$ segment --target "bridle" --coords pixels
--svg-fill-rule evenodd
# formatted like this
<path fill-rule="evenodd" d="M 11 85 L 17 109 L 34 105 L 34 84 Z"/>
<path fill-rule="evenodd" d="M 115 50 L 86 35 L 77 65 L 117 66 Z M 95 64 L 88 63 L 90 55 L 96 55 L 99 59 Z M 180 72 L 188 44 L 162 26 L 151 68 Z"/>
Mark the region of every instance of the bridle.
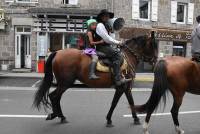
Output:
<path fill-rule="evenodd" d="M 127 44 L 126 42 L 123 46 L 123 48 L 124 48 L 130 52 L 131 54 L 135 56 L 137 62 L 139 63 L 140 60 L 147 62 L 154 63 L 156 61 L 157 57 L 153 56 L 154 57 L 148 56 L 142 53 L 141 55 L 138 51 L 137 51 L 131 48 L 127 45 Z"/>

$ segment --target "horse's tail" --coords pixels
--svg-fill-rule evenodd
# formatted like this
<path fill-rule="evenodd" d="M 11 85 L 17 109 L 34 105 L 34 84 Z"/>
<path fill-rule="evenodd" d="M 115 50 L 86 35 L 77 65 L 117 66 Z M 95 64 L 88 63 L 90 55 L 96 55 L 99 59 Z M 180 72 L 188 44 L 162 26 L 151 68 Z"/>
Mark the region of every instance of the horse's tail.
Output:
<path fill-rule="evenodd" d="M 41 102 L 44 106 L 44 108 L 48 107 L 47 108 L 51 106 L 51 105 L 48 100 L 49 90 L 51 86 L 53 78 L 52 65 L 52 61 L 56 54 L 56 52 L 52 52 L 49 56 L 46 62 L 45 67 L 45 75 L 43 79 L 41 84 L 35 94 L 34 99 L 33 106 L 39 109 L 40 109 L 41 105 Z"/>
<path fill-rule="evenodd" d="M 137 106 L 135 108 L 136 111 L 141 113 L 152 112 L 157 108 L 159 103 L 162 97 L 163 99 L 164 107 L 165 109 L 166 101 L 166 95 L 168 88 L 167 71 L 166 66 L 166 62 L 164 60 L 160 60 L 156 65 L 154 72 L 154 81 L 152 90 L 151 95 L 147 102 L 143 105 Z"/>

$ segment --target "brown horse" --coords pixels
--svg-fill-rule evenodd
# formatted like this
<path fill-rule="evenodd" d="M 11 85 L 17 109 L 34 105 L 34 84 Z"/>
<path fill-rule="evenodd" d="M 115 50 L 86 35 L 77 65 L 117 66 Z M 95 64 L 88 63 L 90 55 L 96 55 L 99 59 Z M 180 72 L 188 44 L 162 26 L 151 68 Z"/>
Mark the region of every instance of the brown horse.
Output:
<path fill-rule="evenodd" d="M 174 101 L 173 104 L 171 111 L 172 116 L 175 127 L 176 132 L 179 134 L 183 134 L 184 132 L 180 127 L 179 125 L 178 116 L 179 109 L 182 103 L 182 102 L 185 92 L 189 92 L 190 93 L 199 95 L 200 93 L 200 65 L 192 60 L 181 57 L 178 57 L 174 56 L 172 57 L 168 57 L 157 62 L 154 72 L 154 82 L 153 87 L 150 98 L 148 100 L 146 104 L 140 106 L 136 106 L 135 109 L 138 112 L 147 112 L 147 114 L 144 125 L 143 126 L 144 132 L 145 134 L 149 134 L 148 130 L 148 124 L 150 120 L 151 115 L 158 106 L 159 102 L 163 96 L 163 101 L 165 105 L 166 103 L 166 94 L 168 90 L 172 93 Z"/>
<path fill-rule="evenodd" d="M 74 81 L 78 80 L 90 87 L 96 87 L 100 88 L 111 87 L 113 84 L 112 74 L 110 73 L 96 72 L 100 79 L 94 80 L 90 80 L 88 77 L 89 66 L 92 59 L 81 51 L 76 49 L 65 49 L 52 53 L 49 57 L 46 63 L 45 74 L 44 78 L 39 88 L 36 93 L 33 105 L 39 109 L 41 104 L 42 104 L 46 107 L 52 108 L 53 112 L 52 114 L 49 114 L 46 120 L 51 120 L 57 117 L 61 118 L 61 123 L 66 123 L 67 121 L 65 116 L 63 115 L 60 104 L 61 97 L 64 92 L 73 85 Z M 157 53 L 155 52 L 156 48 L 155 41 L 153 36 L 148 36 L 144 35 L 146 36 L 141 36 L 127 40 L 125 44 L 122 48 L 123 53 L 126 55 L 129 66 L 128 72 L 131 74 L 126 74 L 125 77 L 133 78 L 133 74 L 136 66 L 141 58 L 150 62 L 155 61 Z M 140 124 L 139 119 L 136 114 L 134 110 L 134 102 L 130 88 L 131 88 L 131 82 L 123 85 L 115 88 L 116 89 L 114 97 L 109 111 L 106 118 L 107 120 L 107 126 L 110 127 L 112 126 L 112 122 L 111 117 L 114 110 L 119 100 L 124 92 L 130 105 L 135 124 Z M 54 73 L 58 84 L 56 90 L 55 90 L 49 94 L 49 89 L 51 85 L 53 77 L 53 73 Z M 51 102 L 47 101 L 49 96 Z"/>

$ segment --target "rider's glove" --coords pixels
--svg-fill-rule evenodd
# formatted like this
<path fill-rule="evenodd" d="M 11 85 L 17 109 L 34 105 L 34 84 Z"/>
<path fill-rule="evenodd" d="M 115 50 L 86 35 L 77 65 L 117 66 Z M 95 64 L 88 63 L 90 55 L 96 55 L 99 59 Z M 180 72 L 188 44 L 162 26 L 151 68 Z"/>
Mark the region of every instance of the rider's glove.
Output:
<path fill-rule="evenodd" d="M 120 46 L 120 48 L 124 46 L 125 44 L 125 40 L 121 40 L 118 45 L 119 48 Z"/>

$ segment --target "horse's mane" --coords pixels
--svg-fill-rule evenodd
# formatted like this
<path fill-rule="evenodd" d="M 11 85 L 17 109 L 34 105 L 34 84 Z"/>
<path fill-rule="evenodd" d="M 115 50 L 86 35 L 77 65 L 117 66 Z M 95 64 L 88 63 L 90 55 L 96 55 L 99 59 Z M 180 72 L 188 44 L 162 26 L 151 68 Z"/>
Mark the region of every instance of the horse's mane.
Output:
<path fill-rule="evenodd" d="M 146 43 L 147 35 L 143 35 L 141 36 L 133 37 L 130 39 L 126 40 L 125 44 L 127 44 L 127 45 L 131 43 L 132 42 L 136 42 L 131 44 L 136 45 L 143 45 L 143 47 Z"/>

